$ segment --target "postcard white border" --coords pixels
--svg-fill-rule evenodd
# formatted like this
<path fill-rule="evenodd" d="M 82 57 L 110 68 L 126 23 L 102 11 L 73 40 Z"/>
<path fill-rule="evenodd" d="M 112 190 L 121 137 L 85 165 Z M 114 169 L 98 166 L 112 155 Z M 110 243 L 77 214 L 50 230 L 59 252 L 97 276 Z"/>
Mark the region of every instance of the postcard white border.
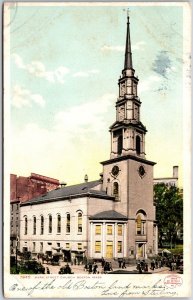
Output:
<path fill-rule="evenodd" d="M 164 279 L 166 275 L 160 275 L 156 274 L 152 275 L 98 275 L 94 276 L 88 275 L 72 275 L 68 276 L 60 275 L 40 275 L 36 276 L 24 275 L 10 275 L 9 255 L 10 245 L 9 237 L 10 213 L 9 201 L 10 197 L 10 182 L 9 184 L 10 172 L 9 158 L 10 154 L 10 113 L 9 104 L 10 94 L 9 53 L 10 45 L 9 24 L 10 20 L 9 11 L 9 6 L 15 4 L 15 2 L 4 3 L 4 29 L 3 33 L 4 37 L 4 225 L 4 292 L 6 297 L 15 298 L 39 297 L 44 298 L 65 298 L 63 297 L 90 298 L 118 298 L 124 291 L 126 286 L 128 286 L 128 293 L 126 297 L 178 297 L 189 297 L 191 293 L 191 129 L 191 89 L 190 66 L 191 38 L 191 6 L 189 2 L 95 2 L 73 2 L 62 3 L 28 2 L 20 2 L 16 4 L 20 6 L 96 6 L 167 6 L 179 6 L 183 7 L 184 11 L 183 17 L 184 21 L 184 28 L 183 32 L 184 38 L 184 47 L 183 51 L 184 55 L 183 82 L 183 97 L 184 101 L 183 110 L 183 160 L 185 173 L 183 182 L 184 196 L 184 274 L 178 276 L 182 277 L 183 284 L 174 290 L 170 289 L 166 294 L 158 293 L 158 295 L 149 293 L 145 294 L 148 288 L 151 289 L 157 282 L 157 286 L 164 284 Z M 117 294 L 101 295 L 100 283 L 105 285 L 106 289 L 113 291 L 113 285 L 118 287 L 114 289 Z M 136 289 L 129 288 L 129 284 L 147 286 Z M 13 285 L 17 285 L 22 289 L 17 292 Z M 129 296 L 129 291 L 140 291 L 141 294 L 131 293 Z M 35 289 L 39 281 L 39 289 Z M 31 293 L 30 288 L 34 288 L 33 293 Z M 84 284 L 79 282 L 87 282 Z M 176 290 L 177 294 L 173 294 Z M 55 287 L 53 290 L 51 286 Z M 46 283 L 48 284 L 46 289 Z"/>

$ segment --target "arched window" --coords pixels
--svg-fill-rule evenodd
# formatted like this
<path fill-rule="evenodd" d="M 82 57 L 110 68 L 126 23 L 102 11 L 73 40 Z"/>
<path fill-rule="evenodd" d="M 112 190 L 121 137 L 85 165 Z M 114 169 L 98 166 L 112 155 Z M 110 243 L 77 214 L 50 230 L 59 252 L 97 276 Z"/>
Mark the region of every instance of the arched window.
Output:
<path fill-rule="evenodd" d="M 52 215 L 49 215 L 49 225 L 48 232 L 51 233 L 52 233 Z"/>
<path fill-rule="evenodd" d="M 141 226 L 142 222 L 141 221 L 141 217 L 142 216 L 138 215 L 136 220 L 136 224 L 137 234 L 140 235 L 141 233 L 141 228 L 142 230 Z"/>
<path fill-rule="evenodd" d="M 137 214 L 136 221 L 136 234 L 139 235 L 145 235 L 146 233 L 146 214 L 143 210 L 139 210 Z"/>
<path fill-rule="evenodd" d="M 61 216 L 59 213 L 57 216 L 57 233 L 61 233 Z"/>
<path fill-rule="evenodd" d="M 136 153 L 139 155 L 141 152 L 141 140 L 139 136 L 137 136 L 136 139 Z"/>
<path fill-rule="evenodd" d="M 70 233 L 70 215 L 68 212 L 66 215 L 66 233 Z"/>
<path fill-rule="evenodd" d="M 80 211 L 78 214 L 78 233 L 82 233 L 82 214 Z"/>
<path fill-rule="evenodd" d="M 24 234 L 27 235 L 28 229 L 28 221 L 27 216 L 25 216 L 24 221 Z"/>
<path fill-rule="evenodd" d="M 43 235 L 44 233 L 44 218 L 41 214 L 40 221 L 40 234 Z"/>
<path fill-rule="evenodd" d="M 121 135 L 118 137 L 117 148 L 118 155 L 121 155 L 122 151 L 123 143 L 123 136 Z"/>
<path fill-rule="evenodd" d="M 34 215 L 33 220 L 33 235 L 36 235 L 36 217 Z"/>
<path fill-rule="evenodd" d="M 113 185 L 113 196 L 115 196 L 115 200 L 118 200 L 119 198 L 119 186 L 118 182 L 114 182 Z"/>

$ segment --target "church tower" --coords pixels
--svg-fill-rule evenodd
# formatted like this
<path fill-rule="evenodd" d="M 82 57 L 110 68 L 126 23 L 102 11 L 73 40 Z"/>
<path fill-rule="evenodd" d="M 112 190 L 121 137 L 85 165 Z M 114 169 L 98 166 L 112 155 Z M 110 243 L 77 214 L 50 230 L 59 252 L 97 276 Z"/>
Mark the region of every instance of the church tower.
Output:
<path fill-rule="evenodd" d="M 141 102 L 137 93 L 139 79 L 135 75 L 135 71 L 133 67 L 130 34 L 130 24 L 128 15 L 127 20 L 127 26 L 124 68 L 121 76 L 118 82 L 119 89 L 118 94 L 118 98 L 116 102 L 116 120 L 110 128 L 111 140 L 111 148 L 110 159 L 102 162 L 103 168 L 103 189 L 109 195 L 114 197 L 113 210 L 127 217 L 128 219 L 127 228 L 125 234 L 126 239 L 124 244 L 126 256 L 130 258 L 147 258 L 157 253 L 157 229 L 155 219 L 155 208 L 153 200 L 153 167 L 155 163 L 146 159 L 145 154 L 145 135 L 147 131 L 145 126 L 141 122 L 140 114 Z"/>
<path fill-rule="evenodd" d="M 122 75 L 118 81 L 119 89 L 119 95 L 116 104 L 116 120 L 114 124 L 110 127 L 111 137 L 111 158 L 120 157 L 118 156 L 129 154 L 145 158 L 145 134 L 147 131 L 145 127 L 140 120 L 140 109 L 141 103 L 137 93 L 138 85 L 138 79 L 135 75 L 135 71 L 133 68 L 130 35 L 130 26 L 129 17 L 128 15 L 127 24 L 126 44 L 125 53 L 125 57 L 124 68 L 122 71 Z"/>

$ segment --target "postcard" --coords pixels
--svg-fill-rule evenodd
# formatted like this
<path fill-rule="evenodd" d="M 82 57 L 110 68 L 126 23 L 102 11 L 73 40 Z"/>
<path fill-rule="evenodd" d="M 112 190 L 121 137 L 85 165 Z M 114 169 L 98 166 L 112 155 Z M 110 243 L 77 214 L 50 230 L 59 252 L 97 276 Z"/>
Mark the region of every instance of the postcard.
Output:
<path fill-rule="evenodd" d="M 191 293 L 191 192 L 191 151 L 191 78 L 190 74 L 191 36 L 191 8 L 188 2 L 12 2 L 4 2 L 3 42 L 4 130 L 4 296 L 10 298 L 97 298 L 190 297 Z"/>

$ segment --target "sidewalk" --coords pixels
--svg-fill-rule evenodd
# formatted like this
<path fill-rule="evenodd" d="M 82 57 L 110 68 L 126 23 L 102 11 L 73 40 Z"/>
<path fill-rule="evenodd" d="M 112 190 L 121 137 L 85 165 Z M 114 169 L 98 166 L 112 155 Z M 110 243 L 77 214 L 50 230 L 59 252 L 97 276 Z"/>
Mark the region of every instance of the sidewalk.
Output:
<path fill-rule="evenodd" d="M 59 271 L 62 266 L 63 268 L 66 264 L 65 262 L 61 262 L 59 266 L 53 266 L 49 264 L 44 263 L 43 266 L 44 266 L 46 270 L 47 266 L 48 267 L 50 271 L 50 274 L 58 274 Z M 72 265 L 72 267 L 69 263 L 69 265 L 71 269 L 74 274 L 88 274 L 88 271 L 85 271 L 84 266 L 85 265 Z M 153 274 L 155 273 L 172 274 L 178 273 L 178 271 L 170 271 L 168 267 L 161 267 L 163 268 L 154 269 L 154 271 L 152 271 L 149 267 L 149 270 L 148 271 Z M 121 270 L 126 271 L 136 272 L 136 265 L 127 265 L 125 270 L 117 267 L 113 268 L 113 271 Z M 99 273 L 100 274 L 102 273 L 102 269 L 101 264 L 98 264 L 98 268 L 97 270 Z M 46 271 L 45 269 L 45 273 L 46 273 Z"/>

